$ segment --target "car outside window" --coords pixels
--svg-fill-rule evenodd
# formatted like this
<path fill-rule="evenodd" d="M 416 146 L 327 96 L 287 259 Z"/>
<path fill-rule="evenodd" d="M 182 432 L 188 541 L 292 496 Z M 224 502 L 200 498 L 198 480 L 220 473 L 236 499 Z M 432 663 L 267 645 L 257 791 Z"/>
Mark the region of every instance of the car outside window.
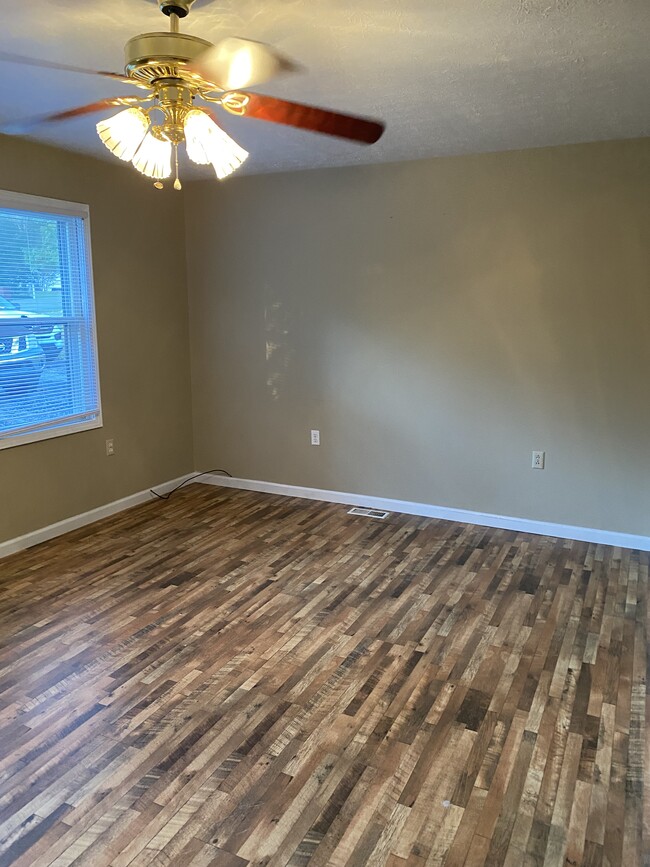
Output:
<path fill-rule="evenodd" d="M 101 416 L 90 248 L 89 212 L 87 206 L 14 193 L 0 192 L 0 449 L 102 426 Z"/>

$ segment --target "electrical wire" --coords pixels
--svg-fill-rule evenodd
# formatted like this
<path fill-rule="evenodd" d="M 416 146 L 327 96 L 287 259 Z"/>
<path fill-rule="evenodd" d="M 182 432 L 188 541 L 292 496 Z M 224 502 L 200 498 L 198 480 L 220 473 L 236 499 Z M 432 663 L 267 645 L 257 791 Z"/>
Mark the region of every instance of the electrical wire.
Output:
<path fill-rule="evenodd" d="M 229 472 L 221 468 L 217 468 L 198 473 L 186 479 L 166 494 L 160 494 L 151 488 L 149 492 L 162 501 L 170 498 L 173 493 L 188 483 L 193 481 L 199 477 L 202 476 L 214 473 L 219 473 L 228 477 L 233 478 Z"/>

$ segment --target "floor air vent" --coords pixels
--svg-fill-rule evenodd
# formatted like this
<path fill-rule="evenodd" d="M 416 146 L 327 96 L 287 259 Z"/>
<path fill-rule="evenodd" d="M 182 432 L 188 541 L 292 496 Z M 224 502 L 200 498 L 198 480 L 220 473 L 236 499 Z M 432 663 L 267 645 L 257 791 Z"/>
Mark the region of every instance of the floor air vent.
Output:
<path fill-rule="evenodd" d="M 378 519 L 386 519 L 390 513 L 386 511 L 357 507 L 353 507 L 347 514 L 368 517 Z"/>

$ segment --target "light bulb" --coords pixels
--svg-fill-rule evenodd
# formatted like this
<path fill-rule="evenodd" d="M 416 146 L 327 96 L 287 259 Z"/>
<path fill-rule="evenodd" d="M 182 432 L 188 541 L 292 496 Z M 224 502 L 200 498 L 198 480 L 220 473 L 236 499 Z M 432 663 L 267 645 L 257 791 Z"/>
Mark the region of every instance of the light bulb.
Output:
<path fill-rule="evenodd" d="M 197 109 L 193 109 L 188 112 L 184 126 L 186 141 L 186 147 L 189 158 L 196 163 L 204 165 L 212 164 L 218 178 L 223 179 L 236 170 L 248 158 L 248 153 L 242 148 L 226 133 L 203 111 Z"/>
<path fill-rule="evenodd" d="M 96 127 L 99 137 L 105 145 L 114 155 L 123 160 L 128 161 L 132 160 L 148 130 L 149 124 L 147 116 L 140 108 L 134 107 L 122 111 L 112 117 L 98 123 Z"/>
<path fill-rule="evenodd" d="M 172 169 L 171 165 L 172 143 L 156 136 L 152 132 L 148 132 L 144 138 L 132 160 L 134 167 L 143 174 L 151 178 L 160 179 L 170 177 Z"/>

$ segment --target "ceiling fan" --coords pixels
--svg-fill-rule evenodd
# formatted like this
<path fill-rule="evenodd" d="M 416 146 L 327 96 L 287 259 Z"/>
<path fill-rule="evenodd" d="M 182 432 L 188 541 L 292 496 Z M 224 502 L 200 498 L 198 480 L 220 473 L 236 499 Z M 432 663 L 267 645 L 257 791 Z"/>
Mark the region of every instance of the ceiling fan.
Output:
<path fill-rule="evenodd" d="M 288 58 L 264 43 L 232 37 L 225 38 L 215 45 L 201 38 L 180 32 L 180 20 L 188 15 L 194 0 L 161 0 L 160 9 L 169 19 L 170 31 L 140 34 L 128 41 L 125 47 L 125 74 L 92 70 L 0 52 L 0 61 L 97 75 L 133 85 L 146 92 L 141 95 L 104 98 L 87 105 L 15 123 L 0 125 L 0 132 L 23 133 L 41 124 L 67 120 L 115 106 L 126 106 L 119 113 L 98 123 L 96 127 L 101 140 L 116 157 L 131 162 L 137 170 L 154 181 L 154 186 L 161 189 L 163 180 L 174 174 L 174 189 L 182 189 L 178 168 L 178 146 L 184 141 L 188 157 L 199 165 L 212 165 L 218 178 L 225 178 L 241 166 L 248 155 L 219 125 L 212 106 L 218 106 L 231 114 L 282 124 L 363 144 L 373 144 L 382 136 L 384 123 L 372 119 L 344 114 L 243 90 L 266 81 L 283 72 L 295 71 L 298 67 Z"/>

